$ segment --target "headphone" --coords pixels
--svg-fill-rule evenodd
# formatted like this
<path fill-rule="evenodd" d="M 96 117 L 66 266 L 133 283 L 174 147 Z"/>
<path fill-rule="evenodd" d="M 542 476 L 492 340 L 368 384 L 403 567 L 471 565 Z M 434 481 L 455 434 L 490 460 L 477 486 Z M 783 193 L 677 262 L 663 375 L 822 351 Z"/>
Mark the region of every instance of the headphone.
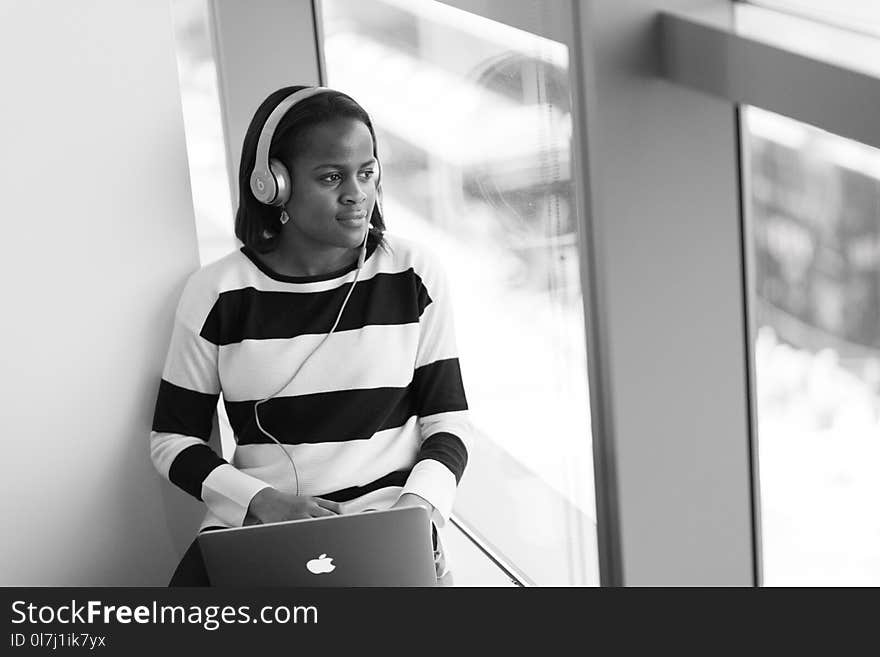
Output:
<path fill-rule="evenodd" d="M 273 136 L 281 120 L 294 105 L 317 94 L 338 91 L 330 88 L 317 86 L 302 89 L 293 93 L 282 100 L 269 115 L 260 134 L 257 145 L 255 164 L 250 179 L 250 188 L 255 198 L 262 204 L 281 207 L 286 204 L 290 198 L 292 187 L 289 171 L 283 162 L 276 158 L 269 158 L 269 152 Z M 381 200 L 381 166 L 377 156 L 376 160 L 378 172 L 376 178 L 377 195 L 376 202 L 382 215 Z"/>
<path fill-rule="evenodd" d="M 279 123 L 288 111 L 297 103 L 320 93 L 337 91 L 326 87 L 310 87 L 294 92 L 282 100 L 270 114 L 263 127 L 258 141 L 254 168 L 250 178 L 250 188 L 255 198 L 265 205 L 281 207 L 285 205 L 290 198 L 292 187 L 289 170 L 278 158 L 269 158 L 269 151 L 272 139 Z M 270 396 L 255 402 L 254 412 L 257 428 L 279 447 L 293 468 L 297 496 L 300 490 L 297 468 L 291 456 L 277 438 L 267 431 L 260 421 L 259 406 L 271 400 L 291 383 L 305 364 L 320 349 L 337 327 L 343 312 L 358 280 L 366 255 L 366 248 L 370 225 L 368 219 L 368 226 L 360 249 L 354 278 L 333 324 L 330 330 L 310 354 L 304 360 L 285 384 Z M 376 205 L 382 217 L 381 200 L 382 196 L 381 179 L 381 166 L 376 156 L 378 172 L 376 178 Z"/>

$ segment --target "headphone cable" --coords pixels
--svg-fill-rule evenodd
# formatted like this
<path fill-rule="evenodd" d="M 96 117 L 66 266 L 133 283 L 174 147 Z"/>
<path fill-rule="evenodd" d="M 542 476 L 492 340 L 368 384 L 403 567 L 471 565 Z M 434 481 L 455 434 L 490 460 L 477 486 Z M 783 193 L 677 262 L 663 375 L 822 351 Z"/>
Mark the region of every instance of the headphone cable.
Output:
<path fill-rule="evenodd" d="M 321 347 L 336 329 L 346 306 L 358 280 L 361 269 L 365 260 L 367 240 L 369 233 L 369 225 L 359 255 L 354 279 L 332 326 L 330 330 L 312 352 L 302 362 L 288 381 L 270 396 L 255 402 L 254 411 L 256 423 L 260 431 L 272 440 L 281 450 L 292 466 L 295 477 L 295 485 L 296 495 L 299 496 L 299 482 L 297 468 L 290 454 L 279 441 L 267 430 L 261 424 L 258 410 L 260 405 L 274 398 L 283 390 L 289 386 L 303 367 Z"/>

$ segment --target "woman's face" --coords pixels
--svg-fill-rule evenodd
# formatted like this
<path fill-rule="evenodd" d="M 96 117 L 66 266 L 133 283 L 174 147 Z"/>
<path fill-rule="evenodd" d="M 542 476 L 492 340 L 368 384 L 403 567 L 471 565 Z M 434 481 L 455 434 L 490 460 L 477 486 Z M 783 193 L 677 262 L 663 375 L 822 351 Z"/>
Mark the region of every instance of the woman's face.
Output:
<path fill-rule="evenodd" d="M 378 164 L 373 155 L 373 141 L 369 130 L 364 123 L 355 119 L 338 119 L 311 127 L 302 137 L 298 151 L 291 162 L 292 194 L 286 206 L 290 219 L 282 231 L 303 246 L 318 248 L 334 247 L 351 248 L 361 245 L 375 204 Z"/>

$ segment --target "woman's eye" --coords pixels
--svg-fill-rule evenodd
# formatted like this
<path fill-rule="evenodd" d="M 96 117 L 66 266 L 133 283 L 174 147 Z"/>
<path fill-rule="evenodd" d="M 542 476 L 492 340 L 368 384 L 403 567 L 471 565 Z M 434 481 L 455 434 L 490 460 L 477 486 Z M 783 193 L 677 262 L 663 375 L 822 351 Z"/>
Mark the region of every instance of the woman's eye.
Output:
<path fill-rule="evenodd" d="M 334 183 L 338 182 L 342 179 L 342 175 L 338 173 L 333 173 L 324 176 L 320 178 L 321 181 L 329 183 Z M 372 170 L 365 170 L 358 173 L 363 179 L 368 180 L 373 177 L 375 172 Z"/>

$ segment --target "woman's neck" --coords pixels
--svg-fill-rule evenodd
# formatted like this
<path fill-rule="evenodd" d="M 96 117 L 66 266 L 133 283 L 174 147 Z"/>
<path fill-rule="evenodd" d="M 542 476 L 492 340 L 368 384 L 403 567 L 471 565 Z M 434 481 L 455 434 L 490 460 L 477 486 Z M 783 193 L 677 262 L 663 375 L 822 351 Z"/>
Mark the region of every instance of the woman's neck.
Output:
<path fill-rule="evenodd" d="M 275 250 L 261 256 L 270 268 L 281 275 L 290 276 L 317 276 L 327 274 L 342 269 L 356 261 L 357 257 L 357 249 L 341 247 L 329 247 L 322 245 L 307 245 L 300 241 L 286 240 L 282 238 Z"/>

